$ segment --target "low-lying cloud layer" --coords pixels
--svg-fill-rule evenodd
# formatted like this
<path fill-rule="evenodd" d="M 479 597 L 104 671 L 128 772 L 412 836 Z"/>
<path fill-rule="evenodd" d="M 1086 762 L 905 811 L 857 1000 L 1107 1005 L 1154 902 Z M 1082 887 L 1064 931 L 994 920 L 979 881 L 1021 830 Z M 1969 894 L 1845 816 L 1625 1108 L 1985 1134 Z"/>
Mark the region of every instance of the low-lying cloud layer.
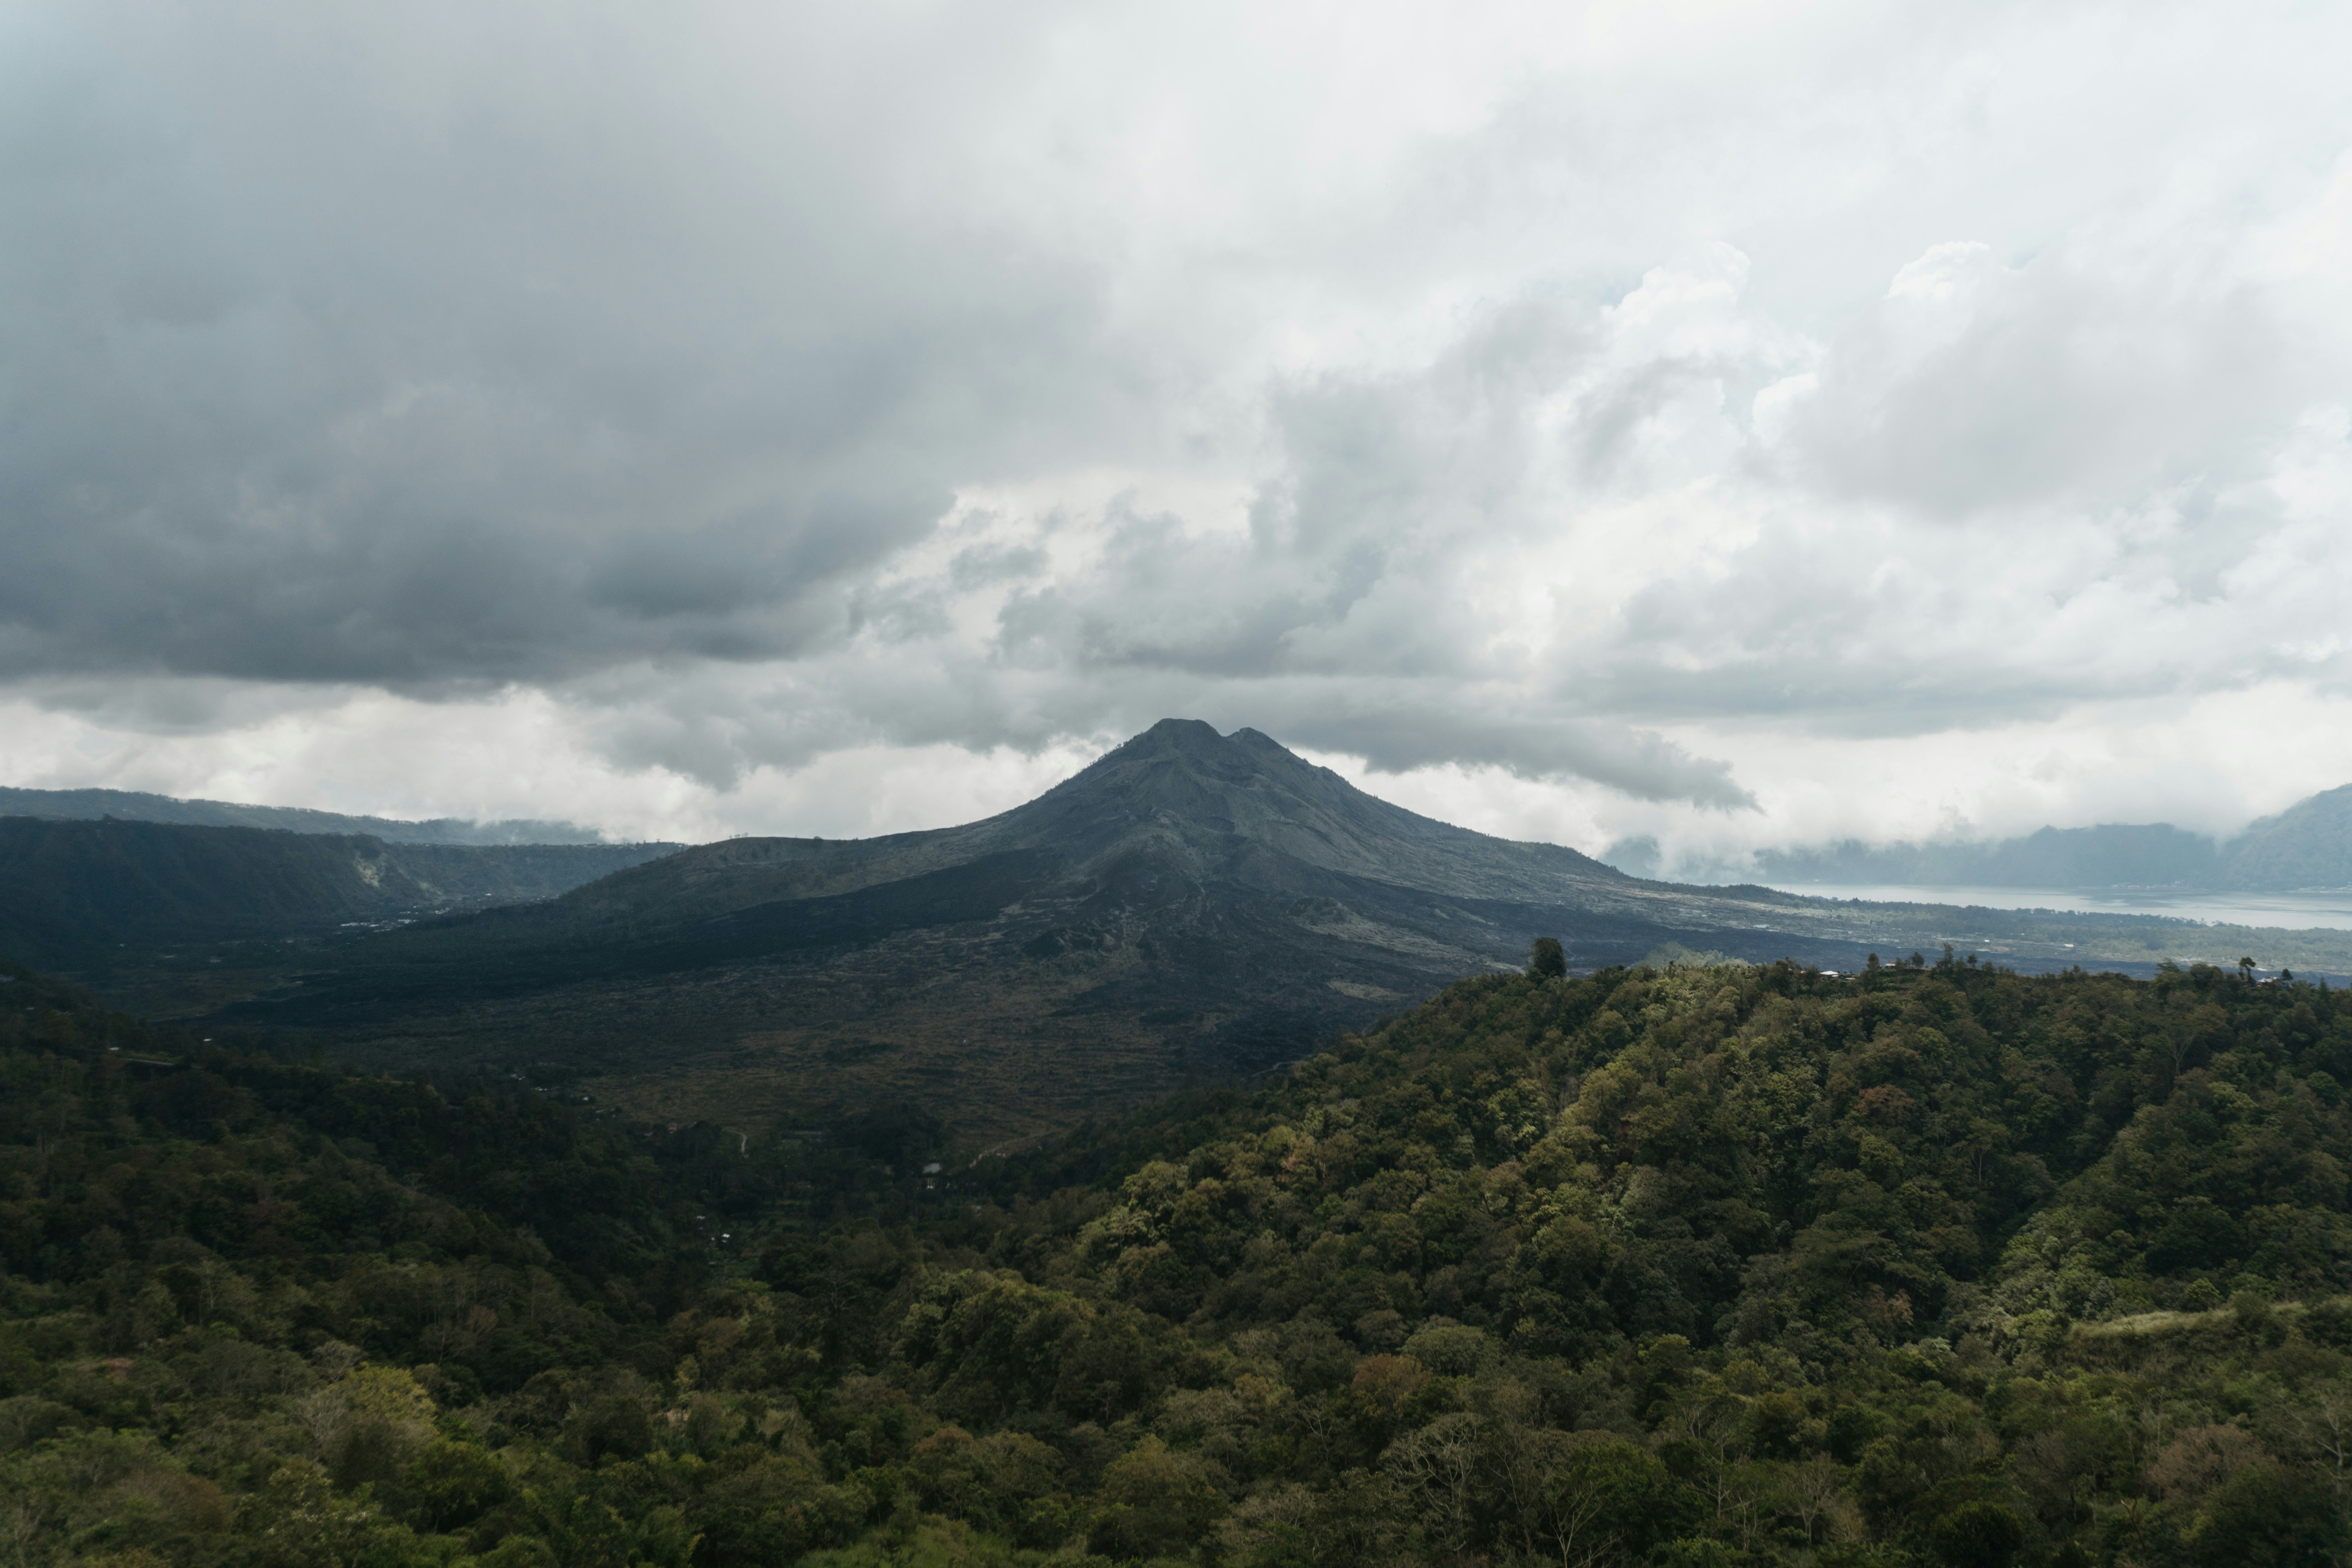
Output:
<path fill-rule="evenodd" d="M 1918 834 L 2154 816 L 2215 829 L 2352 776 L 2352 656 L 2339 585 L 2352 578 L 2352 109 L 2333 79 L 2352 20 L 2304 8 L 1990 6 L 1929 21 L 1840 6 L 1208 11 L 1046 5 L 626 14 L 447 6 L 346 14 L 265 5 L 194 22 L 125 6 L 19 7 L 0 29 L 0 777 L 24 784 L 106 784 L 372 811 L 578 816 L 624 833 L 856 832 L 949 821 L 1013 803 L 1110 741 L 1172 712 L 1262 729 L 1411 804 L 1495 830 L 1585 844 L 1646 831 L 1695 856 L 1831 833 Z"/>

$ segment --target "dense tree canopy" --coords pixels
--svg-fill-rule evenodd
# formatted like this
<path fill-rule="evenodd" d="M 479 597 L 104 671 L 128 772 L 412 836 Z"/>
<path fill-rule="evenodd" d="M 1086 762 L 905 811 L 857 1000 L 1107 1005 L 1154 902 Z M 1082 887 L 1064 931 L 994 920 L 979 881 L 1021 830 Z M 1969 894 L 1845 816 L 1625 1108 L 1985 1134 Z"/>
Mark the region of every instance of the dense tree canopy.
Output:
<path fill-rule="evenodd" d="M 0 1547 L 26 1563 L 688 1563 L 1082 1562 L 2026 1565 L 2346 1563 L 2352 1467 L 2351 1005 L 2342 994 L 2216 971 L 2022 978 L 1946 958 L 1832 980 L 1786 965 L 1481 978 L 1297 1067 L 1272 1088 L 1202 1095 L 1009 1159 L 948 1156 L 939 1127 L 877 1115 L 814 1142 L 633 1127 L 555 1086 L 419 1084 L 341 1075 L 241 1041 L 207 1044 L 146 1029 L 19 970 L 0 993 Z"/>

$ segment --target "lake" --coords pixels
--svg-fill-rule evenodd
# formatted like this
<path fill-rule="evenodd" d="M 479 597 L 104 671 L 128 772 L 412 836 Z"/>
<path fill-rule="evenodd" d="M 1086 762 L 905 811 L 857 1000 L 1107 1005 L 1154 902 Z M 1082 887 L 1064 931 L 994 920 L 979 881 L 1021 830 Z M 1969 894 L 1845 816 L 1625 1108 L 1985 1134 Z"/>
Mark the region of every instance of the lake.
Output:
<path fill-rule="evenodd" d="M 2352 931 L 2352 889 L 2287 893 L 2079 891 L 1990 887 L 1807 884 L 1769 883 L 1778 890 L 1811 897 L 1896 903 L 1929 903 L 2004 910 L 2042 910 L 2124 915 L 2159 915 L 2213 923 L 2304 930 L 2315 928 Z"/>

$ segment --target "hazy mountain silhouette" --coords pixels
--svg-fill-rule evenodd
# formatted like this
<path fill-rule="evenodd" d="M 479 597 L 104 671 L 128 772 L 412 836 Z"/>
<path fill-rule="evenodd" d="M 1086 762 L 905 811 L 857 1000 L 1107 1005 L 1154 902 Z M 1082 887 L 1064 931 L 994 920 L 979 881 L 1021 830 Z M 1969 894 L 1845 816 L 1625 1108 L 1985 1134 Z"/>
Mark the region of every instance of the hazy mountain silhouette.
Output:
<path fill-rule="evenodd" d="M 2311 796 L 2278 815 L 2259 820 L 2225 847 L 2224 884 L 2233 888 L 2267 890 L 2352 887 L 2352 785 L 2345 785 Z"/>
<path fill-rule="evenodd" d="M 2222 886 L 2223 859 L 2213 839 L 2164 824 L 2040 829 L 2031 835 L 1992 842 L 1958 841 L 1871 845 L 1854 839 L 1806 849 L 1759 851 L 1755 874 L 1769 883 L 1831 883 L 2072 889 L 2206 889 Z"/>
<path fill-rule="evenodd" d="M 1769 883 L 2042 889 L 2093 891 L 2126 889 L 2273 892 L 2352 887 L 2352 784 L 2315 795 L 2224 841 L 2164 824 L 2044 827 L 2030 835 L 2001 840 L 1878 844 L 1852 840 L 1801 848 L 1759 852 L 1753 875 Z M 1654 872 L 1659 865 L 1654 840 L 1632 840 L 1612 847 L 1605 858 L 1631 871 Z"/>

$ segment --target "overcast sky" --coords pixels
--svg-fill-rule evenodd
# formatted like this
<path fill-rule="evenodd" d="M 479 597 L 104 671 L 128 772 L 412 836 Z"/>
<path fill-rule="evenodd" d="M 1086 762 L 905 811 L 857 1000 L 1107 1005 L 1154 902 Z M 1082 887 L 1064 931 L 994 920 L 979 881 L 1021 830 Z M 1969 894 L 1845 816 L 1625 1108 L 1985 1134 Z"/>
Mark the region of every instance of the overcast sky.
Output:
<path fill-rule="evenodd" d="M 2222 832 L 2352 773 L 2352 7 L 2332 5 L 107 5 L 0 6 L 0 784 L 128 788 L 394 815 L 566 816 L 626 837 L 896 831 L 1010 806 L 1163 715 L 1257 727 L 1401 803 L 1486 830 L 1591 847 L 1646 831 L 1681 851 L 2157 818 Z"/>

